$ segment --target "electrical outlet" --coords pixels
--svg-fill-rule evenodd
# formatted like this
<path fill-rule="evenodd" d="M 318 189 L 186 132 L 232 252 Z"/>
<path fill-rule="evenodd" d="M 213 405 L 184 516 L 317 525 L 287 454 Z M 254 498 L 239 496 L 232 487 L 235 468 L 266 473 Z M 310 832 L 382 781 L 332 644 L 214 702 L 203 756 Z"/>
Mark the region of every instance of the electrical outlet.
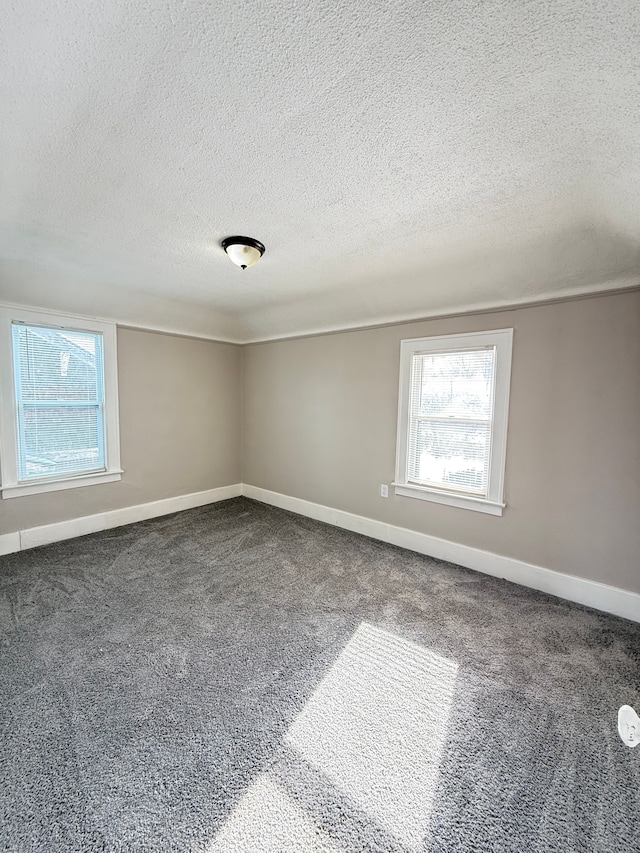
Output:
<path fill-rule="evenodd" d="M 636 747 L 640 741 L 640 719 L 634 709 L 628 705 L 624 705 L 619 709 L 618 716 L 618 731 L 621 738 L 626 745 L 630 747 Z"/>
<path fill-rule="evenodd" d="M 386 484 L 381 484 L 380 489 L 380 496 L 384 498 L 388 498 L 388 485 Z"/>

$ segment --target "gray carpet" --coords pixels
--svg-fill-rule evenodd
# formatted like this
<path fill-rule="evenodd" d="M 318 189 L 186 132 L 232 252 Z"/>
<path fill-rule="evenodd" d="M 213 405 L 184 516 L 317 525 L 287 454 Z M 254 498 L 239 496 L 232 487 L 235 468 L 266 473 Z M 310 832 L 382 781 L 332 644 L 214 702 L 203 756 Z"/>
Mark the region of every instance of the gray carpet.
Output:
<path fill-rule="evenodd" d="M 329 851 L 599 851 L 640 851 L 640 749 L 625 748 L 616 734 L 616 710 L 623 702 L 640 706 L 640 626 L 244 499 L 238 499 L 5 557 L 0 560 L 1 694 L 0 849 L 14 851 Z"/>

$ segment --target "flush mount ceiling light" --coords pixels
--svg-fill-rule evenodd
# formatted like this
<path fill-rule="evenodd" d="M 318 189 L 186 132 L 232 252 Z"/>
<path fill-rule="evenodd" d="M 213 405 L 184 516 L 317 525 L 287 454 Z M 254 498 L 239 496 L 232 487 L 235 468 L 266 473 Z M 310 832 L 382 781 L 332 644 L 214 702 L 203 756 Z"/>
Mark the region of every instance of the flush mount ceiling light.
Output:
<path fill-rule="evenodd" d="M 221 245 L 233 263 L 242 268 L 243 270 L 254 265 L 261 257 L 265 251 L 265 246 L 259 241 L 249 237 L 239 236 L 232 236 L 222 240 Z"/>

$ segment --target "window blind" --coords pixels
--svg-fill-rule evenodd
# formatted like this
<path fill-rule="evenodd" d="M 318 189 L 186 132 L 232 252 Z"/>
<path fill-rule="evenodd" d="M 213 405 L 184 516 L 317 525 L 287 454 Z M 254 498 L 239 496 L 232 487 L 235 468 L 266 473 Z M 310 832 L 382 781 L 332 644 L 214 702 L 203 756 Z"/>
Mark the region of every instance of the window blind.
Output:
<path fill-rule="evenodd" d="M 414 483 L 484 497 L 488 494 L 492 423 L 493 419 L 496 352 L 495 346 L 480 349 L 433 353 L 415 353 L 412 358 L 411 375 L 408 452 L 408 480 Z"/>
<path fill-rule="evenodd" d="M 104 401 L 104 366 L 102 334 L 76 331 L 13 323 L 12 330 L 14 378 L 18 439 L 18 480 L 23 481 L 102 471 L 106 469 Z"/>

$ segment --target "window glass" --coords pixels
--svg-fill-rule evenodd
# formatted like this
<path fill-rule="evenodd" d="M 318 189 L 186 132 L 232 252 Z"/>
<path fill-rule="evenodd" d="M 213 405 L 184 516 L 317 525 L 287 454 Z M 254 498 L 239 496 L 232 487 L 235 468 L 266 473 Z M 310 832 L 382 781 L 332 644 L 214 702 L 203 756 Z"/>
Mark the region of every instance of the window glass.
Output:
<path fill-rule="evenodd" d="M 100 333 L 73 331 L 14 323 L 12 333 L 18 448 L 18 480 L 23 481 L 101 471 L 106 469 L 104 407 L 103 337 Z"/>
<path fill-rule="evenodd" d="M 495 347 L 472 351 L 452 352 L 429 354 L 415 353 L 412 362 L 408 465 L 408 481 L 486 496 L 488 487 L 495 362 Z"/>

